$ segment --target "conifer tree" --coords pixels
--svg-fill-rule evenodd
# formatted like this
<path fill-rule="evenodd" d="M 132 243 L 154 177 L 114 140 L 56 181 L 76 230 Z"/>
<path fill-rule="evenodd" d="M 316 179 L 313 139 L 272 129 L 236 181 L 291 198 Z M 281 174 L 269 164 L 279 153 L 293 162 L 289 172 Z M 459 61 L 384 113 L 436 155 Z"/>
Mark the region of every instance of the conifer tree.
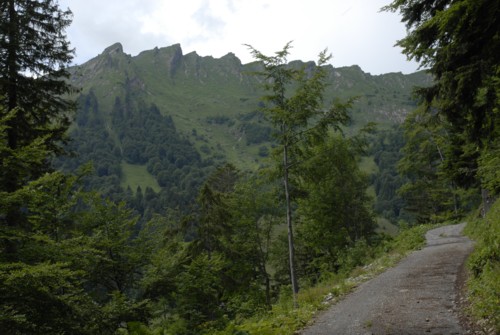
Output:
<path fill-rule="evenodd" d="M 75 105 L 62 96 L 71 91 L 71 87 L 65 80 L 69 75 L 66 68 L 72 60 L 73 53 L 63 32 L 71 22 L 71 14 L 70 10 L 62 11 L 58 6 L 57 1 L 51 0 L 2 0 L 0 4 L 0 52 L 2 56 L 0 60 L 0 90 L 3 96 L 1 102 L 6 108 L 7 113 L 15 108 L 19 108 L 21 112 L 9 123 L 8 137 L 9 145 L 13 149 L 39 136 L 46 136 L 48 145 L 55 151 L 58 143 L 61 139 L 68 124 L 67 112 Z"/>
<path fill-rule="evenodd" d="M 397 42 L 408 58 L 416 60 L 434 76 L 434 85 L 416 91 L 423 98 L 424 106 L 429 113 L 437 112 L 445 116 L 450 125 L 450 148 L 446 168 L 457 184 L 466 187 L 485 186 L 477 171 L 486 171 L 479 164 L 493 162 L 479 158 L 498 148 L 498 135 L 500 96 L 500 2 L 496 0 L 395 0 L 383 9 L 390 11 L 399 11 L 408 31 L 407 36 Z M 492 185 L 489 179 L 486 184 Z"/>
<path fill-rule="evenodd" d="M 1 0 L 0 5 L 0 79 L 0 116 L 5 119 L 6 145 L 8 149 L 1 158 L 2 167 L 4 171 L 1 176 L 0 191 L 13 193 L 31 180 L 35 180 L 50 169 L 49 157 L 61 152 L 61 143 L 69 123 L 68 116 L 75 104 L 64 98 L 64 94 L 69 93 L 71 88 L 65 79 L 69 76 L 66 67 L 72 59 L 73 54 L 63 30 L 71 23 L 71 12 L 61 10 L 55 0 Z M 11 164 L 19 148 L 32 146 L 35 142 L 44 149 L 45 159 L 32 160 L 22 165 Z M 23 215 L 17 204 L 3 209 L 2 225 L 17 229 L 23 225 Z M 16 245 L 11 241 L 4 244 L 4 250 L 15 259 Z"/>

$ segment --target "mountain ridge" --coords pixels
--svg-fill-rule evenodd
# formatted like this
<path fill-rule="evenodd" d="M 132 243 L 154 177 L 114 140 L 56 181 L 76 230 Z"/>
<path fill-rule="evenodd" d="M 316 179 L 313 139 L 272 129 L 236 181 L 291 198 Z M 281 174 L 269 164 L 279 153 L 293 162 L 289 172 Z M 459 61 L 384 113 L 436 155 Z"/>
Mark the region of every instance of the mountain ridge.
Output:
<path fill-rule="evenodd" d="M 262 92 L 259 86 L 259 79 L 249 74 L 258 70 L 258 61 L 244 64 L 231 52 L 219 58 L 208 56 L 200 56 L 194 51 L 184 55 L 180 44 L 143 51 L 134 56 L 124 53 L 121 43 L 115 43 L 107 48 L 100 54 L 85 63 L 70 68 L 71 82 L 85 93 L 94 88 L 101 103 L 109 109 L 114 99 L 113 95 L 124 95 L 124 86 L 131 85 L 136 95 L 141 95 L 147 101 L 157 104 L 162 112 L 179 109 L 186 118 L 189 114 L 189 110 L 200 109 L 199 104 L 228 104 L 242 110 L 249 110 L 249 105 L 238 106 L 238 101 L 252 100 L 255 109 Z M 357 65 L 337 68 L 327 64 L 329 88 L 325 94 L 326 102 L 337 98 L 344 99 L 354 96 L 360 97 L 353 109 L 353 119 L 358 122 L 400 123 L 415 104 L 411 97 L 413 86 L 428 86 L 432 79 L 423 71 L 406 75 L 399 72 L 377 75 L 366 73 Z M 183 131 L 190 132 L 189 122 L 182 122 L 182 116 L 172 115 Z M 294 60 L 289 64 L 300 66 L 313 62 Z M 235 113 L 222 108 L 218 112 L 233 117 Z M 204 114 L 214 114 L 213 108 L 208 107 Z M 196 127 L 201 126 L 199 122 L 190 122 Z"/>
<path fill-rule="evenodd" d="M 94 57 L 80 64 L 76 64 L 70 67 L 72 68 L 81 66 L 91 61 L 96 58 L 105 54 L 121 53 L 131 58 L 139 57 L 144 53 L 148 53 L 153 51 L 157 52 L 161 50 L 174 48 L 181 51 L 182 56 L 186 56 L 195 55 L 196 57 L 213 59 L 216 60 L 220 60 L 226 58 L 233 58 L 237 60 L 240 65 L 247 65 L 257 63 L 257 61 L 253 61 L 246 63 L 242 63 L 240 59 L 232 52 L 229 52 L 224 55 L 220 57 L 215 57 L 210 55 L 204 56 L 199 55 L 196 51 L 192 51 L 186 54 L 182 52 L 182 47 L 180 43 L 175 43 L 169 46 L 157 47 L 159 46 L 153 47 L 155 48 L 140 51 L 137 55 L 133 56 L 125 52 L 123 46 L 121 42 L 116 42 L 103 49 L 103 51 Z M 333 67 L 338 69 L 347 68 L 358 68 L 362 72 L 370 76 L 376 77 L 379 76 L 384 76 L 390 74 L 400 74 L 406 76 L 425 71 L 426 70 L 421 70 L 410 73 L 403 74 L 401 71 L 394 71 L 385 73 L 377 74 L 372 74 L 369 72 L 365 72 L 358 64 L 353 64 L 339 67 Z M 315 62 L 311 60 L 306 61 L 297 59 L 294 59 L 289 62 L 300 62 L 304 63 Z M 328 64 L 329 67 L 334 65 Z"/>

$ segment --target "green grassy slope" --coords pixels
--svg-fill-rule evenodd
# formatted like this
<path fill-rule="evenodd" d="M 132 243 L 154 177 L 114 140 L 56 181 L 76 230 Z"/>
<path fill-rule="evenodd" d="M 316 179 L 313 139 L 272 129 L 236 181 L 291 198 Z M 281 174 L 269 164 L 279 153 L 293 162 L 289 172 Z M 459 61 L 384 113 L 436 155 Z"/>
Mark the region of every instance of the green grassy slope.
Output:
<path fill-rule="evenodd" d="M 129 186 L 134 193 L 139 185 L 143 191 L 146 187 L 150 187 L 156 192 L 160 192 L 161 188 L 157 181 L 147 170 L 145 165 L 135 165 L 122 162 L 122 169 L 123 175 L 121 185 L 125 190 Z"/>

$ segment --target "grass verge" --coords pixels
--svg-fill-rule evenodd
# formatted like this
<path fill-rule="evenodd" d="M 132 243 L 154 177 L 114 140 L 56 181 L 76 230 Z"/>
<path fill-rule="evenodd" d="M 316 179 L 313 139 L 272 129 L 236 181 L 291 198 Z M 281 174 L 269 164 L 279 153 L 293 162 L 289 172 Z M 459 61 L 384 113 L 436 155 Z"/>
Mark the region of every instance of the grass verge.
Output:
<path fill-rule="evenodd" d="M 498 199 L 484 219 L 477 219 L 470 221 L 465 229 L 465 233 L 476 242 L 475 248 L 468 260 L 467 264 L 470 275 L 467 284 L 469 307 L 469 312 L 487 334 L 500 334 L 500 199 Z"/>

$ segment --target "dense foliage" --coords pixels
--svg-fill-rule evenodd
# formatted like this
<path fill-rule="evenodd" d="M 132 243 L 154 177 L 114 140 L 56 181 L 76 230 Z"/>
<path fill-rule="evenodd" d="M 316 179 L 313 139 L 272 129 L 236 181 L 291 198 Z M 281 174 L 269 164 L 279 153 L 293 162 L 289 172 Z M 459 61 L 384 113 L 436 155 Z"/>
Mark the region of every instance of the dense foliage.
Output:
<path fill-rule="evenodd" d="M 71 190 L 72 178 L 51 171 L 48 158 L 61 151 L 60 143 L 68 125 L 67 114 L 71 109 L 71 102 L 61 98 L 61 94 L 68 93 L 71 89 L 65 80 L 67 73 L 65 69 L 72 57 L 72 53 L 62 32 L 70 24 L 70 12 L 63 12 L 51 1 L 13 1 L 0 2 L 0 90 L 0 163 L 1 167 L 0 182 L 0 255 L 2 297 L 0 308 L 0 328 L 4 333 L 25 334 L 61 333 L 69 330 L 77 334 L 85 332 L 95 316 L 91 300 L 82 290 L 81 273 L 71 264 L 79 245 L 64 243 L 73 237 L 67 224 L 71 221 L 70 209 L 76 204 Z"/>
<path fill-rule="evenodd" d="M 332 137 L 323 144 L 314 149 L 313 156 L 303 166 L 301 189 L 307 195 L 298 200 L 298 211 L 301 222 L 298 227 L 298 233 L 297 252 L 299 261 L 298 267 L 301 274 L 310 280 L 317 281 L 323 276 L 338 272 L 341 267 L 350 261 L 346 251 L 358 244 L 365 243 L 369 245 L 374 234 L 375 224 L 370 207 L 371 203 L 367 195 L 368 179 L 359 169 L 358 164 L 359 153 L 351 142 L 340 137 Z M 348 268 L 358 265 L 355 260 Z"/>
<path fill-rule="evenodd" d="M 70 24 L 70 12 L 63 12 L 50 1 L 11 1 L 0 2 L 0 55 L 0 115 L 2 122 L 6 150 L 2 158 L 2 170 L 0 191 L 10 193 L 16 192 L 29 181 L 39 177 L 50 168 L 44 155 L 48 155 L 61 151 L 60 143 L 69 124 L 65 113 L 71 108 L 71 102 L 60 97 L 63 93 L 68 93 L 71 89 L 64 79 L 68 76 L 65 68 L 72 58 L 72 52 L 61 32 Z M 22 227 L 23 215 L 16 206 L 4 209 L 4 220 L 6 225 L 15 230 Z M 33 154 L 33 158 L 22 161 L 17 154 L 17 150 L 28 150 L 28 148 L 44 149 L 44 154 Z M 4 252 L 11 255 L 15 261 L 16 244 L 13 239 L 7 237 L 4 241 Z M 45 47 L 40 49 L 39 42 Z"/>
<path fill-rule="evenodd" d="M 426 113 L 443 115 L 448 133 L 447 156 L 444 166 L 445 171 L 457 185 L 470 188 L 479 185 L 486 187 L 492 192 L 496 192 L 496 182 L 492 182 L 490 165 L 492 152 L 497 152 L 498 144 L 498 120 L 500 100 L 500 69 L 499 65 L 500 41 L 499 36 L 500 4 L 495 0 L 423 0 L 417 1 L 397 0 L 385 8 L 389 10 L 400 11 L 408 29 L 408 36 L 397 42 L 407 56 L 420 62 L 435 78 L 434 84 L 427 88 L 420 88 L 417 93 L 422 97 Z"/>
<path fill-rule="evenodd" d="M 7 130 L 9 147 L 14 148 L 28 144 L 36 138 L 45 136 L 47 146 L 54 150 L 61 139 L 68 124 L 67 114 L 63 113 L 71 109 L 73 103 L 61 96 L 70 92 L 71 88 L 64 79 L 69 77 L 67 68 L 73 56 L 73 50 L 69 49 L 69 44 L 64 35 L 64 30 L 71 22 L 71 11 L 61 11 L 54 1 L 12 0 L 0 1 L 0 79 L 1 104 L 5 107 L 2 116 L 18 107 L 21 112 L 6 121 L 9 126 Z M 12 187 L 16 187 L 16 178 L 13 178 Z"/>
<path fill-rule="evenodd" d="M 406 209 L 406 202 L 397 192 L 405 182 L 405 178 L 398 172 L 397 167 L 398 163 L 402 157 L 401 150 L 405 143 L 402 127 L 398 125 L 385 130 L 378 130 L 372 137 L 368 153 L 372 155 L 375 163 L 377 167 L 377 171 L 371 177 L 375 195 L 374 211 L 380 216 L 386 218 L 395 224 L 402 220 L 412 223 L 413 219 Z"/>
<path fill-rule="evenodd" d="M 74 103 L 62 97 L 72 89 L 66 81 L 67 73 L 65 68 L 73 56 L 64 35 L 64 29 L 70 24 L 70 12 L 61 11 L 54 1 L 1 1 L 0 6 L 2 18 L 0 26 L 0 97 L 0 163 L 1 167 L 0 182 L 0 294 L 0 328 L 3 334 L 55 334 L 60 333 L 87 334 L 112 333 L 125 318 L 144 319 L 140 306 L 126 301 L 121 294 L 132 289 L 130 265 L 138 259 L 132 255 L 128 237 L 132 234 L 135 220 L 124 207 L 103 201 L 99 196 L 81 193 L 79 183 L 82 175 L 68 175 L 53 171 L 50 164 L 53 157 L 62 151 L 62 143 Z M 96 206 L 100 208 L 100 213 L 92 210 Z"/>

